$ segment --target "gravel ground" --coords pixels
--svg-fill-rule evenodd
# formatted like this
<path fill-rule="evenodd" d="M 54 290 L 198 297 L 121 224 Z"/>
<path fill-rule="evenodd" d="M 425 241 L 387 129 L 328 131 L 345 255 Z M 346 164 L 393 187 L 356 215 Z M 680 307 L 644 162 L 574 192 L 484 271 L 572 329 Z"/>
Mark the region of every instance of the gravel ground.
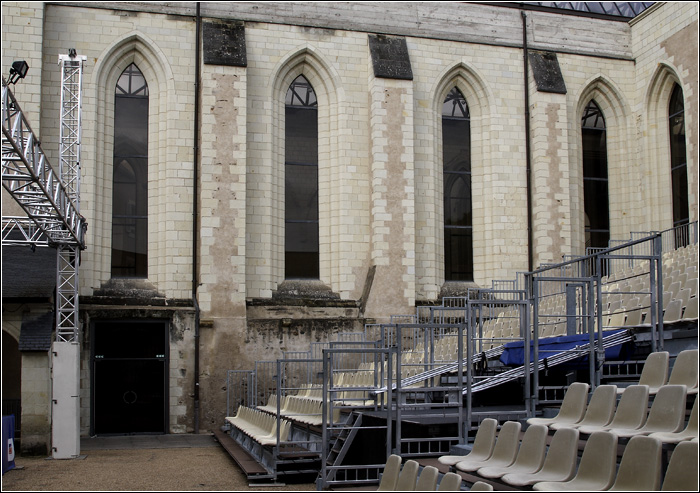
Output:
<path fill-rule="evenodd" d="M 2 476 L 2 491 L 199 491 L 316 491 L 315 484 L 303 484 L 250 486 L 246 477 L 222 447 L 218 445 L 204 448 L 180 448 L 93 450 L 83 451 L 84 459 L 58 460 L 43 458 L 16 457 L 15 463 L 18 468 L 9 471 Z"/>

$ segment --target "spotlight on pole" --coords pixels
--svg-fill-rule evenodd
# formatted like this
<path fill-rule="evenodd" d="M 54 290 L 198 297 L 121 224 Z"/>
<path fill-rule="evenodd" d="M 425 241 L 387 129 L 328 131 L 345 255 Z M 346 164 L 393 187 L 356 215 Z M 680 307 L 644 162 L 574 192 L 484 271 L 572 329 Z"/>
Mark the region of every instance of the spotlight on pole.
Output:
<path fill-rule="evenodd" d="M 29 67 L 26 61 L 22 60 L 13 62 L 10 71 L 10 77 L 8 83 L 12 84 L 16 84 L 17 80 L 21 79 L 25 77 L 28 71 Z"/>

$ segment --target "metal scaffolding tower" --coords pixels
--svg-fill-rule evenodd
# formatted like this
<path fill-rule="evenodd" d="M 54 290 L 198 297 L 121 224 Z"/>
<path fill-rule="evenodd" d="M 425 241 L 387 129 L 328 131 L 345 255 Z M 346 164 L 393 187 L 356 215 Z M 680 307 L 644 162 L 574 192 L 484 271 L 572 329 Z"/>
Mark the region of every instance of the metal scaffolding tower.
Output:
<path fill-rule="evenodd" d="M 59 176 L 67 197 L 75 208 L 76 214 L 80 214 L 80 153 L 81 131 L 82 81 L 83 67 L 86 57 L 78 57 L 73 49 L 68 55 L 58 55 L 62 74 L 60 120 L 60 155 Z M 73 342 L 77 340 L 79 329 L 78 311 L 80 250 L 85 248 L 84 231 L 81 231 L 79 243 L 71 242 L 57 245 L 57 295 L 56 318 L 57 341 Z"/>
<path fill-rule="evenodd" d="M 52 168 L 38 140 L 10 89 L 7 81 L 2 78 L 2 185 L 27 215 L 23 217 L 2 217 L 2 245 L 52 246 L 57 249 L 56 296 L 56 336 L 52 350 L 52 446 L 54 458 L 70 458 L 79 456 L 79 378 L 80 373 L 79 324 L 79 274 L 80 252 L 86 248 L 85 239 L 87 224 L 80 212 L 80 156 L 82 85 L 82 72 L 86 56 L 78 57 L 72 49 L 69 55 L 59 55 L 59 63 L 62 71 L 60 127 L 60 163 L 58 172 Z"/>

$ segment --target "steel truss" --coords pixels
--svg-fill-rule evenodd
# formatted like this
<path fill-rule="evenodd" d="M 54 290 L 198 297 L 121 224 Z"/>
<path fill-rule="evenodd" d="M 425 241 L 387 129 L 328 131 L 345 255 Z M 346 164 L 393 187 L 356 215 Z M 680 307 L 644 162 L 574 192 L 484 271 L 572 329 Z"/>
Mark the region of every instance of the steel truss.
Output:
<path fill-rule="evenodd" d="M 83 63 L 87 57 L 78 57 L 72 49 L 71 54 L 58 56 L 62 71 L 60 127 L 60 164 L 58 172 L 53 169 L 12 92 L 6 80 L 2 78 L 2 185 L 26 213 L 26 217 L 2 217 L 2 245 L 51 246 L 57 248 L 57 280 L 56 319 L 57 341 L 73 342 L 78 340 L 78 271 L 81 250 L 85 249 L 86 221 L 79 211 L 80 176 L 81 92 Z"/>
<path fill-rule="evenodd" d="M 33 223 L 47 238 L 50 244 L 74 244 L 84 249 L 87 224 L 70 197 L 58 174 L 54 171 L 14 96 L 3 77 L 2 85 L 2 185 L 19 204 Z M 6 229 L 4 217 L 3 219 L 3 233 Z"/>
<path fill-rule="evenodd" d="M 83 65 L 87 56 L 77 57 L 73 49 L 69 55 L 59 55 L 59 64 L 62 70 L 60 134 L 60 154 L 59 175 L 69 197 L 79 211 L 80 207 L 80 162 L 82 81 Z"/>

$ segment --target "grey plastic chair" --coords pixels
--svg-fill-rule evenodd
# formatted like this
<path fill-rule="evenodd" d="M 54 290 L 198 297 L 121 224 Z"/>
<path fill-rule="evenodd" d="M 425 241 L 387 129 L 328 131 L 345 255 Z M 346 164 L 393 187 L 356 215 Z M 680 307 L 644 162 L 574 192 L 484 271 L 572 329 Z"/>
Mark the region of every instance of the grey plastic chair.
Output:
<path fill-rule="evenodd" d="M 491 457 L 485 460 L 472 460 L 466 459 L 455 464 L 455 468 L 461 471 L 468 472 L 476 471 L 478 468 L 489 466 L 506 466 L 512 464 L 515 460 L 517 454 L 519 442 L 519 435 L 521 427 L 521 423 L 514 421 L 507 421 L 501 428 Z"/>
<path fill-rule="evenodd" d="M 627 438 L 639 435 L 648 435 L 655 432 L 669 432 L 674 433 L 681 430 L 685 421 L 686 399 L 686 387 L 683 385 L 666 385 L 660 388 L 653 401 L 646 421 L 642 427 L 637 429 L 632 429 L 610 428 L 611 431 L 621 438 Z"/>
<path fill-rule="evenodd" d="M 494 490 L 493 486 L 489 484 L 482 481 L 478 481 L 474 483 L 470 489 L 470 491 L 494 491 Z"/>
<path fill-rule="evenodd" d="M 610 423 L 614 416 L 617 399 L 617 385 L 600 385 L 594 390 L 586 410 L 584 417 L 580 422 L 572 424 L 566 423 L 554 423 L 549 427 L 554 430 L 564 427 L 597 426 L 604 426 Z"/>
<path fill-rule="evenodd" d="M 500 478 L 508 473 L 534 473 L 540 470 L 544 463 L 546 448 L 546 439 L 548 435 L 548 428 L 543 425 L 531 425 L 525 432 L 515 461 L 510 466 L 488 466 L 478 469 L 477 473 L 484 478 Z"/>
<path fill-rule="evenodd" d="M 481 461 L 487 459 L 492 455 L 495 443 L 496 432 L 498 425 L 498 421 L 492 418 L 485 418 L 479 425 L 474 441 L 472 449 L 467 455 L 445 455 L 438 458 L 439 463 L 450 466 L 454 465 L 458 462 L 465 460 L 477 460 Z"/>
<path fill-rule="evenodd" d="M 591 434 L 597 431 L 604 431 L 615 428 L 632 429 L 642 428 L 647 418 L 649 394 L 649 387 L 645 385 L 633 385 L 624 389 L 624 391 L 617 406 L 613 419 L 608 425 L 602 426 L 584 425 L 578 427 L 580 433 L 585 434 Z"/>
<path fill-rule="evenodd" d="M 678 432 L 655 432 L 650 434 L 649 436 L 656 438 L 665 443 L 679 443 L 683 441 L 690 440 L 698 438 L 698 398 L 696 396 L 687 425 L 684 429 Z"/>
<path fill-rule="evenodd" d="M 689 394 L 698 392 L 698 349 L 682 350 L 676 358 L 668 381 L 668 385 L 685 385 Z"/>
<path fill-rule="evenodd" d="M 418 462 L 411 460 L 407 460 L 404 464 L 397 481 L 395 491 L 415 491 L 419 467 Z"/>
<path fill-rule="evenodd" d="M 415 491 L 435 491 L 439 474 L 439 472 L 437 468 L 433 466 L 425 466 L 420 473 L 416 484 Z"/>
<path fill-rule="evenodd" d="M 688 441 L 679 443 L 674 450 L 667 467 L 661 490 L 664 491 L 698 491 L 698 442 Z"/>
<path fill-rule="evenodd" d="M 572 480 L 561 482 L 540 482 L 533 485 L 533 490 L 544 491 L 603 491 L 609 489 L 614 482 L 617 464 L 617 446 L 618 440 L 615 434 L 602 431 L 593 433 L 586 442 L 577 473 Z"/>
<path fill-rule="evenodd" d="M 574 424 L 579 422 L 583 419 L 586 409 L 588 397 L 589 384 L 579 382 L 575 382 L 568 387 L 558 413 L 554 418 L 538 418 L 534 417 L 527 420 L 528 425 L 540 424 L 541 425 L 549 426 L 555 423 L 565 423 Z"/>
<path fill-rule="evenodd" d="M 387 460 L 377 491 L 395 491 L 401 465 L 402 459 L 399 455 L 392 454 Z"/>
<path fill-rule="evenodd" d="M 651 352 L 646 359 L 640 377 L 638 384 L 649 386 L 649 394 L 654 396 L 658 389 L 667 383 L 668 376 L 669 354 L 667 351 Z M 624 392 L 624 388 L 617 388 L 618 395 Z"/>
<path fill-rule="evenodd" d="M 655 491 L 659 489 L 661 477 L 662 455 L 662 443 L 657 439 L 646 436 L 635 436 L 630 439 L 626 446 L 620 463 L 615 482 L 609 491 Z"/>
<path fill-rule="evenodd" d="M 458 491 L 461 489 L 462 477 L 456 473 L 450 472 L 444 475 L 438 487 L 438 491 Z"/>
<path fill-rule="evenodd" d="M 550 443 L 542 468 L 538 471 L 534 473 L 508 473 L 501 478 L 501 481 L 511 485 L 520 487 L 529 486 L 539 482 L 561 482 L 570 480 L 575 476 L 578 454 L 578 448 L 579 430 L 572 428 L 562 428 L 555 432 Z"/>

